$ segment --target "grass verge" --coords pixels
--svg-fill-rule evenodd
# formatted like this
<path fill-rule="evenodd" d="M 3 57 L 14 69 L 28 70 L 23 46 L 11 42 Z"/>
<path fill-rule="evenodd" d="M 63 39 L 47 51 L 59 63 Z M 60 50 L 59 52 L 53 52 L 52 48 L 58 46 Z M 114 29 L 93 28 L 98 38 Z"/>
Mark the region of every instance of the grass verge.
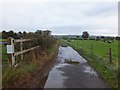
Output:
<path fill-rule="evenodd" d="M 43 66 L 48 62 L 49 62 L 49 60 L 54 58 L 56 53 L 57 53 L 57 46 L 56 44 L 51 47 L 52 48 L 47 49 L 45 53 L 39 56 L 39 54 L 37 59 L 36 61 L 34 57 L 33 60 L 33 61 L 27 62 L 21 61 L 23 62 L 19 62 L 19 66 L 16 68 L 14 68 L 11 70 L 8 65 L 6 68 L 3 68 L 3 74 L 2 78 L 3 80 L 2 85 L 3 83 L 3 88 L 12 87 L 13 85 L 13 88 L 16 84 L 16 82 L 18 82 L 17 84 L 19 84 L 19 82 L 23 82 L 19 80 L 23 77 L 27 77 L 28 73 L 30 75 L 38 69 L 42 69 Z M 35 57 L 36 53 L 35 55 L 32 56 Z M 27 60 L 28 61 L 28 57 Z"/>

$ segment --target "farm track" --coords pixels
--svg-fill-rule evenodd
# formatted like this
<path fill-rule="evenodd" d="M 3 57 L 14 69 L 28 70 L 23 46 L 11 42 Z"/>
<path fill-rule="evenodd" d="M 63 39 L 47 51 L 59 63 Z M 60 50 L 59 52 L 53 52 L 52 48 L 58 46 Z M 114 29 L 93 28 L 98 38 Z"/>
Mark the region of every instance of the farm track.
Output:
<path fill-rule="evenodd" d="M 56 60 L 56 65 L 51 69 L 53 70 L 51 70 L 45 85 L 44 88 L 107 88 L 107 86 L 104 81 L 100 78 L 96 71 L 94 71 L 94 69 L 88 65 L 86 60 L 81 56 L 73 49 L 70 47 L 60 47 L 59 50 L 58 56 Z M 70 59 L 76 61 L 80 62 L 78 63 L 65 63 L 66 58 L 68 60 Z"/>

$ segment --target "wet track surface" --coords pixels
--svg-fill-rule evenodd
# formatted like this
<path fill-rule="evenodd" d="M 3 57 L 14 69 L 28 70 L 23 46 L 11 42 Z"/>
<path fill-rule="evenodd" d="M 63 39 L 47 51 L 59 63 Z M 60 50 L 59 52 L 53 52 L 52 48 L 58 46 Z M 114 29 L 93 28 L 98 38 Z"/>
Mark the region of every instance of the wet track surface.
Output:
<path fill-rule="evenodd" d="M 69 47 L 59 47 L 59 51 L 56 61 L 55 65 L 52 69 L 49 74 L 46 82 L 44 88 L 106 88 L 106 86 L 104 82 L 100 77 L 99 79 L 99 76 L 96 71 L 92 70 L 94 69 L 92 68 L 88 65 L 86 60 L 75 51 L 75 50 L 68 46 Z M 79 62 L 78 64 L 73 64 L 65 63 L 65 61 L 66 59 Z"/>

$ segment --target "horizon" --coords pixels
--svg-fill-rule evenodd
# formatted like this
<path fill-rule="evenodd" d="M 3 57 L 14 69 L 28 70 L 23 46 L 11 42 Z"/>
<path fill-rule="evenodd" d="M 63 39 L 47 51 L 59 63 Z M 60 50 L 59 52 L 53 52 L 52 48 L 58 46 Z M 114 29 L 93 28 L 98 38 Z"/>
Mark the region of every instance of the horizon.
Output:
<path fill-rule="evenodd" d="M 76 35 L 81 36 L 82 35 L 82 31 L 81 34 L 53 34 L 51 31 L 51 35 L 56 36 L 71 36 L 69 35 L 73 36 L 71 35 L 78 36 Z M 119 37 L 119 35 L 113 35 L 115 36 L 111 35 L 101 35 L 103 34 L 100 35 L 90 34 L 88 31 L 90 37 L 91 36 L 100 36 L 113 37 Z M 19 33 L 19 32 L 23 33 L 24 31 L 20 32 L 22 31 L 20 31 L 16 32 L 12 30 L 6 31 L 7 30 L 2 30 L 7 32 L 12 31 L 15 33 Z M 31 32 L 31 33 L 35 33 L 37 30 L 33 32 Z M 30 32 L 26 32 L 25 30 L 26 33 L 28 33 Z M 2 32 L 3 31 L 0 32 L 1 34 Z M 41 30 L 44 31 L 46 30 Z"/>

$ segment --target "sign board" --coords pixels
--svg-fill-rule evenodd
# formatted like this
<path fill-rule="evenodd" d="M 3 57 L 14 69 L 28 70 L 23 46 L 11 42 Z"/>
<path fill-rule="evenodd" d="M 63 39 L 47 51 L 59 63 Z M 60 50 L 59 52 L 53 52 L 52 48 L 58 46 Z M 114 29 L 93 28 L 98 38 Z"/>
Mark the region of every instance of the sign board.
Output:
<path fill-rule="evenodd" d="M 13 45 L 7 45 L 7 54 L 11 54 L 14 53 L 14 49 Z"/>

